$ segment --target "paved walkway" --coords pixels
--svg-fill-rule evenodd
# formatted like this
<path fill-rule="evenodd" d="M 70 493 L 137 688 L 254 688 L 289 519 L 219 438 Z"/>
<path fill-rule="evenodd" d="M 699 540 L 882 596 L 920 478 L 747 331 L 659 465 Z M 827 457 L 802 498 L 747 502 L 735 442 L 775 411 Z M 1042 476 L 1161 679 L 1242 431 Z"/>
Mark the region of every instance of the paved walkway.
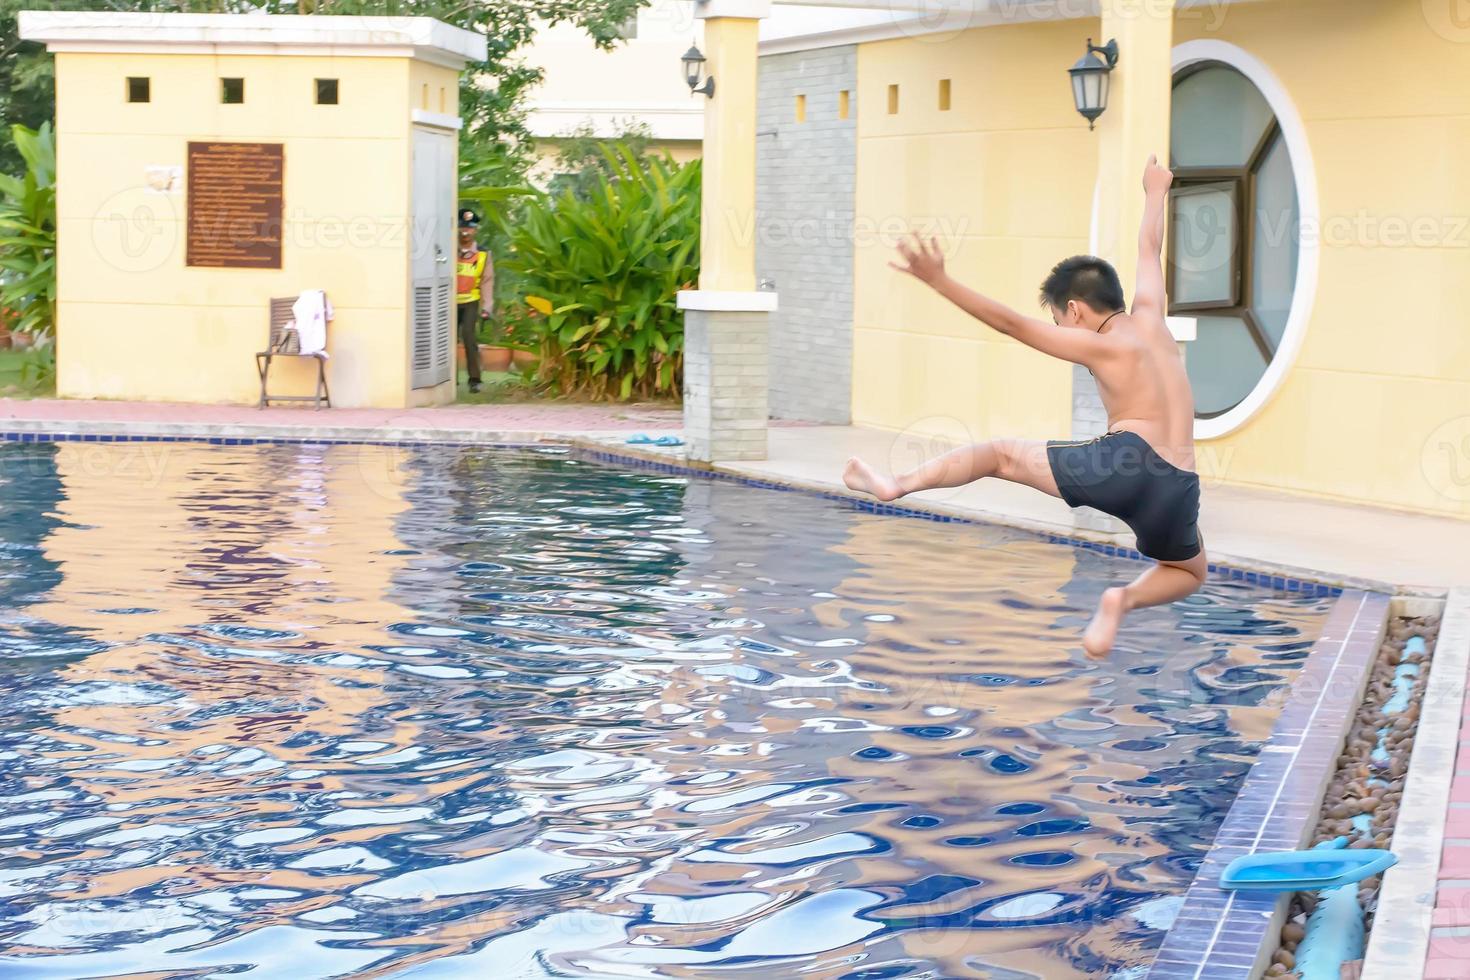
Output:
<path fill-rule="evenodd" d="M 1470 584 L 1470 521 L 1425 516 L 1320 500 L 1303 496 L 1206 483 L 1203 496 L 1201 526 L 1212 558 L 1224 563 L 1384 591 L 1400 591 L 1442 595 L 1451 586 Z M 857 427 L 771 428 L 767 460 L 720 464 L 717 468 L 746 476 L 842 492 L 841 471 L 848 456 L 859 455 L 880 468 L 903 469 L 950 447 L 924 438 Z M 906 501 L 931 509 L 1013 525 L 1132 545 L 1132 536 L 1121 526 L 1099 514 L 1079 528 L 1072 511 L 1061 501 L 1029 489 L 993 480 L 977 485 L 915 494 Z"/>
<path fill-rule="evenodd" d="M 676 430 L 683 426 L 680 409 L 661 405 L 606 405 L 538 402 L 469 405 L 411 409 L 358 409 L 336 408 L 317 411 L 310 408 L 276 407 L 261 409 L 245 406 L 40 399 L 26 400 L 0 399 L 0 421 L 16 420 L 104 426 L 147 424 L 158 426 L 253 427 L 288 430 L 352 429 L 367 432 L 385 429 L 554 433 L 655 429 Z"/>

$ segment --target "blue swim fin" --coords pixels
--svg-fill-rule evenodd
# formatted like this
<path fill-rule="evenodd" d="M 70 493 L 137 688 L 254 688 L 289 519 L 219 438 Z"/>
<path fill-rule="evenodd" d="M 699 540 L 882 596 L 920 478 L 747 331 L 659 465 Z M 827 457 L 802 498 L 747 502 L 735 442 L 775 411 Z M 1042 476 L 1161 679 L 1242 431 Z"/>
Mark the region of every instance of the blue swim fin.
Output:
<path fill-rule="evenodd" d="M 1357 882 L 1381 873 L 1397 863 L 1397 858 L 1390 851 L 1373 849 L 1314 849 L 1305 851 L 1266 853 L 1246 855 L 1232 861 L 1220 877 L 1221 889 L 1281 891 L 1320 890 Z"/>

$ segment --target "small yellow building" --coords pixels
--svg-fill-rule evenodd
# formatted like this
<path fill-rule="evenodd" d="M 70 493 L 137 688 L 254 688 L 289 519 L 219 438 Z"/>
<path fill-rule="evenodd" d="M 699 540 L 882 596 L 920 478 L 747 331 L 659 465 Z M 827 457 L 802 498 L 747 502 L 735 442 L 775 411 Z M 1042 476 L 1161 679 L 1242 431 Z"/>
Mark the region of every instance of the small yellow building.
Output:
<path fill-rule="evenodd" d="M 20 36 L 46 44 L 56 57 L 58 266 L 57 387 L 60 397 L 255 404 L 260 390 L 254 354 L 267 346 L 270 299 L 322 289 L 335 312 L 327 331 L 327 374 L 334 406 L 399 408 L 454 400 L 452 309 L 459 71 L 487 54 L 484 37 L 428 18 L 170 14 L 25 11 L 20 14 Z M 316 375 L 310 359 L 284 358 L 271 370 L 272 393 L 308 393 Z"/>

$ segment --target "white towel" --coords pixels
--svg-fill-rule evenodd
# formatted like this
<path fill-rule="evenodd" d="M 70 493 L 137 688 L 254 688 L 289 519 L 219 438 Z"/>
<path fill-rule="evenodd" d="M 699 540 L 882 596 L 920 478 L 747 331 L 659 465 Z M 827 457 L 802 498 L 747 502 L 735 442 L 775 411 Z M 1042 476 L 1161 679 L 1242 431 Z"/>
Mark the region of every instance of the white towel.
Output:
<path fill-rule="evenodd" d="M 333 319 L 333 309 L 323 290 L 311 289 L 302 292 L 292 307 L 294 324 L 299 336 L 301 354 L 326 356 L 326 324 Z"/>

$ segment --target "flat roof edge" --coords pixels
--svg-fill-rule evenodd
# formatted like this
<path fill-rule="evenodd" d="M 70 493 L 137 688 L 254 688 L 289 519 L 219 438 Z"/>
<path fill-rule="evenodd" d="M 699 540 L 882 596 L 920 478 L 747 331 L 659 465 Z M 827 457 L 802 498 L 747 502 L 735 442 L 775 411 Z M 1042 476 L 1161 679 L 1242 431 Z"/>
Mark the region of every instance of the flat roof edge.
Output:
<path fill-rule="evenodd" d="M 484 61 L 488 53 L 485 36 L 427 17 L 319 15 L 204 14 L 23 10 L 18 13 L 19 37 L 51 45 L 122 43 L 133 49 L 152 46 L 162 53 L 175 46 L 258 47 L 268 45 L 281 46 L 405 48 L 441 53 L 469 61 Z"/>

